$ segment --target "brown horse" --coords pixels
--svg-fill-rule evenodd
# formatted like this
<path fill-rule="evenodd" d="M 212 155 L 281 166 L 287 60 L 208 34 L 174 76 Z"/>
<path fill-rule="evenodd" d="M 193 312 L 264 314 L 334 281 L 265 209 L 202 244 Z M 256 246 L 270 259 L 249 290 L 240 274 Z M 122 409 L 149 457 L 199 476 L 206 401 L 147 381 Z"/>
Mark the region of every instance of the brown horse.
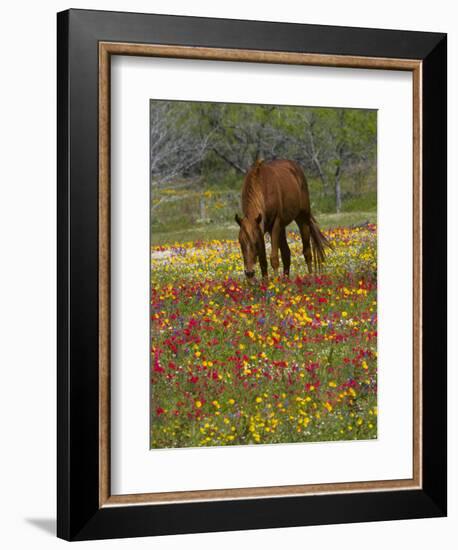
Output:
<path fill-rule="evenodd" d="M 278 251 L 280 249 L 285 277 L 289 276 L 291 256 L 286 236 L 286 227 L 294 220 L 298 225 L 303 245 L 303 254 L 310 273 L 313 266 L 317 271 L 325 259 L 325 248 L 330 246 L 326 238 L 321 232 L 317 223 L 311 212 L 308 186 L 303 170 L 296 162 L 288 160 L 275 160 L 268 162 L 258 160 L 249 170 L 245 177 L 242 189 L 241 200 L 244 217 L 240 218 L 236 213 L 235 218 L 240 227 L 239 240 L 242 252 L 246 277 L 250 279 L 254 277 L 254 267 L 258 258 L 263 278 L 267 278 L 267 262 L 264 235 L 269 232 L 271 239 L 271 266 L 277 276 L 279 265 Z"/>

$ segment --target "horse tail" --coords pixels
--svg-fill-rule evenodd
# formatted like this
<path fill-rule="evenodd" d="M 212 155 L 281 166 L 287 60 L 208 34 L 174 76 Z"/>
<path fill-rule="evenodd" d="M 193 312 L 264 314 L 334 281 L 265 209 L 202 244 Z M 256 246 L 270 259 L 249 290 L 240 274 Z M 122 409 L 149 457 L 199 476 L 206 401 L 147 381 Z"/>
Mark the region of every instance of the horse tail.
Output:
<path fill-rule="evenodd" d="M 320 271 L 323 263 L 324 263 L 326 255 L 326 248 L 333 250 L 333 248 L 329 241 L 321 231 L 316 220 L 312 214 L 310 216 L 310 223 L 309 223 L 311 239 L 313 260 L 315 271 Z"/>

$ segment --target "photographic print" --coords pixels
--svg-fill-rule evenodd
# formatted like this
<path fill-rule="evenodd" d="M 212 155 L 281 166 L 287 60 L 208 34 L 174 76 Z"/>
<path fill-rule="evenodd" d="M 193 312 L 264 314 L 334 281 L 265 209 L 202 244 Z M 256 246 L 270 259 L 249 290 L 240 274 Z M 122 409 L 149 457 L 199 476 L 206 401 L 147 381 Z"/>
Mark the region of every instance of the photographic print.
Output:
<path fill-rule="evenodd" d="M 150 445 L 152 449 L 376 439 L 377 431 L 377 111 L 362 109 L 150 100 L 151 324 Z"/>

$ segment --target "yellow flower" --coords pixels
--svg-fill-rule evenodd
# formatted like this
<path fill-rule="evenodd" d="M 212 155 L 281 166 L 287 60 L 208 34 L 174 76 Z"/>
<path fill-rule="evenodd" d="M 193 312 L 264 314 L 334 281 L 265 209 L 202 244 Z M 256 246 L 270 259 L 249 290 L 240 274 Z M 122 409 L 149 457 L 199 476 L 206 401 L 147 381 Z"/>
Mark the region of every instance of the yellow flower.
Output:
<path fill-rule="evenodd" d="M 201 408 L 202 406 L 202 402 L 198 400 L 196 400 L 195 403 L 196 408 Z"/>
<path fill-rule="evenodd" d="M 236 402 L 235 401 L 233 398 L 230 398 L 228 401 L 229 404 L 232 405 Z"/>
<path fill-rule="evenodd" d="M 257 402 L 255 403 L 260 403 L 262 402 L 262 398 L 261 397 L 257 397 L 255 401 Z"/>
<path fill-rule="evenodd" d="M 346 315 L 348 315 L 346 311 L 342 311 L 342 313 L 341 314 L 343 318 L 344 316 L 344 318 L 348 316 Z"/>

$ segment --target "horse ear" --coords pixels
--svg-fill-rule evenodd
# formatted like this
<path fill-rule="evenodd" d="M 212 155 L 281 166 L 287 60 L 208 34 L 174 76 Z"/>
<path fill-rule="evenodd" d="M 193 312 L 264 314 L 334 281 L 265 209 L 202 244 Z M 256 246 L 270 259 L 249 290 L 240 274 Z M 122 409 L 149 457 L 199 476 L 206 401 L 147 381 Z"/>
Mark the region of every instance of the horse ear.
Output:
<path fill-rule="evenodd" d="M 235 216 L 235 220 L 240 227 L 241 225 L 241 223 L 242 221 L 238 214 L 236 212 Z"/>
<path fill-rule="evenodd" d="M 257 224 L 261 224 L 260 223 L 262 219 L 262 215 L 263 214 L 259 213 L 255 220 Z"/>

